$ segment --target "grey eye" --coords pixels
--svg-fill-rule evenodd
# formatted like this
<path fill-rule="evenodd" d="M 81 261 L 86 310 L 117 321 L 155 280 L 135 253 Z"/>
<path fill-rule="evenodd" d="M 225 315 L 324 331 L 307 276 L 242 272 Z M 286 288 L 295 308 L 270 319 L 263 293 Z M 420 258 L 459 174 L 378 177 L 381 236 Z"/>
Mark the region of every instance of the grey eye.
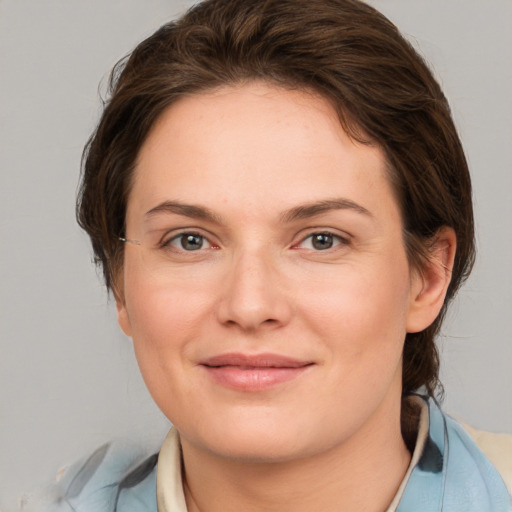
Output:
<path fill-rule="evenodd" d="M 331 249 L 335 249 L 340 246 L 349 246 L 349 240 L 338 235 L 328 232 L 314 232 L 303 239 L 297 247 L 314 251 L 325 251 Z"/>
<path fill-rule="evenodd" d="M 190 251 L 197 250 L 202 248 L 204 243 L 204 237 L 196 234 L 186 234 L 181 236 L 181 244 L 183 249 Z"/>
<path fill-rule="evenodd" d="M 206 239 L 201 235 L 194 233 L 183 233 L 171 239 L 171 245 L 183 250 L 188 251 L 196 251 L 204 248 L 207 243 Z"/>
<path fill-rule="evenodd" d="M 324 233 L 316 233 L 311 236 L 311 243 L 313 247 L 318 250 L 324 250 L 332 248 L 334 244 L 334 236 L 330 234 Z"/>

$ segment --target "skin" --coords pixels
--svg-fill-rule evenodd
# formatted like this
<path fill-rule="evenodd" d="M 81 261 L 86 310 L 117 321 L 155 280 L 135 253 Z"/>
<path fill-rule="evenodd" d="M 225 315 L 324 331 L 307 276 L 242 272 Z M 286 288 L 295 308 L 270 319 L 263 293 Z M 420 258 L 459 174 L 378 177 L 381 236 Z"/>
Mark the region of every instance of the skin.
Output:
<path fill-rule="evenodd" d="M 186 501 L 190 511 L 313 510 L 383 510 L 391 501 L 411 459 L 400 434 L 401 358 L 405 334 L 426 328 L 436 317 L 444 301 L 456 241 L 451 229 L 441 230 L 432 260 L 420 274 L 409 266 L 403 242 L 401 215 L 386 172 L 386 160 L 380 147 L 355 143 L 344 133 L 329 102 L 307 92 L 285 90 L 259 82 L 183 98 L 168 109 L 154 126 L 139 155 L 127 210 L 127 238 L 140 242 L 127 244 L 117 300 L 119 324 L 132 339 L 141 371 L 154 400 L 179 431 L 183 448 Z M 234 352 L 251 355 L 269 352 L 309 363 L 307 368 L 294 378 L 260 390 L 233 389 L 217 382 L 200 362 L 216 355 Z M 184 250 L 182 232 L 197 233 L 195 250 Z M 324 246 L 313 245 L 314 233 L 325 233 Z M 175 203 L 201 207 L 196 210 Z M 315 204 L 324 208 L 303 208 Z"/>

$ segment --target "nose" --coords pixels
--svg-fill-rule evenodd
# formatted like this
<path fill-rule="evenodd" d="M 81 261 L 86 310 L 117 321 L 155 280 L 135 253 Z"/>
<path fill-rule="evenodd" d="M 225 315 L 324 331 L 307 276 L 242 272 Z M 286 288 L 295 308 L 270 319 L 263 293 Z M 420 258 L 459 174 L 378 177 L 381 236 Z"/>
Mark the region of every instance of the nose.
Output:
<path fill-rule="evenodd" d="M 254 331 L 265 328 L 275 328 L 285 325 L 289 322 L 292 312 L 292 308 L 286 290 L 285 282 L 275 263 L 271 259 L 255 252 L 246 251 L 232 261 L 225 280 L 222 286 L 222 291 L 217 307 L 217 319 L 225 325 L 236 326 L 245 331 Z"/>

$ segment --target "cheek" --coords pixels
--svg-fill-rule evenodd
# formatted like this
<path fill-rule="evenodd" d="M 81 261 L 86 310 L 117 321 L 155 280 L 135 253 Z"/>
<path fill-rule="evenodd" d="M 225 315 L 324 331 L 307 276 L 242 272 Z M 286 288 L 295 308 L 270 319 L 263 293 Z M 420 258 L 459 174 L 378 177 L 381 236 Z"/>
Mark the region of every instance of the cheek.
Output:
<path fill-rule="evenodd" d="M 357 270 L 353 268 L 346 272 L 337 274 L 337 278 L 311 288 L 310 292 L 302 303 L 302 320 L 308 322 L 301 331 L 313 333 L 324 347 L 325 380 L 319 383 L 315 393 L 319 396 L 329 396 L 330 400 L 318 401 L 318 415 L 331 418 L 333 425 L 338 421 L 351 419 L 356 423 L 371 413 L 391 390 L 399 390 L 401 383 L 401 368 L 402 354 L 406 331 L 406 318 L 408 290 L 408 272 L 389 272 L 381 275 L 379 269 L 366 268 Z M 332 403 L 337 403 L 336 412 L 332 412 Z"/>
<path fill-rule="evenodd" d="M 126 305 L 128 312 L 135 342 L 141 341 L 150 345 L 165 345 L 174 340 L 177 333 L 186 333 L 198 326 L 197 318 L 203 314 L 208 297 L 205 291 L 208 287 L 205 283 L 204 275 L 199 275 L 175 271 L 164 268 L 158 271 L 152 271 L 143 257 L 142 253 L 128 254 L 125 261 L 125 279 L 124 284 Z"/>
<path fill-rule="evenodd" d="M 166 416 L 174 423 L 184 411 L 188 410 L 187 404 L 194 403 L 195 393 L 194 383 L 190 378 L 190 373 L 193 369 L 190 356 L 191 347 L 202 337 L 201 328 L 204 323 L 201 313 L 203 309 L 194 300 L 197 296 L 181 297 L 178 290 L 146 288 L 141 286 L 135 294 L 136 298 L 128 306 L 132 321 L 132 336 L 135 354 L 142 377 L 154 401 Z"/>
<path fill-rule="evenodd" d="M 182 372 L 187 369 L 186 365 L 188 360 L 187 354 L 194 342 L 200 339 L 210 311 L 208 294 L 203 289 L 191 288 L 190 279 L 183 282 L 164 280 L 145 271 L 144 266 L 128 260 L 126 264 L 125 276 L 129 276 L 125 281 L 125 299 L 127 316 L 129 320 L 135 352 L 140 369 L 147 386 L 157 403 L 161 402 L 161 394 L 167 394 L 174 381 L 178 381 Z"/>
<path fill-rule="evenodd" d="M 132 335 L 136 348 L 146 351 L 149 355 L 162 352 L 167 350 L 180 351 L 186 348 L 188 342 L 198 337 L 205 312 L 205 305 L 200 294 L 181 292 L 179 288 L 150 286 L 137 286 L 137 292 L 127 299 L 127 308 L 132 328 Z"/>
<path fill-rule="evenodd" d="M 311 327 L 321 332 L 321 338 L 330 341 L 330 350 L 354 357 L 367 357 L 375 360 L 383 356 L 387 359 L 400 356 L 406 332 L 406 321 L 409 302 L 409 282 L 408 267 L 405 261 L 405 265 L 373 265 L 351 266 L 330 274 L 329 279 L 317 280 L 315 286 L 311 286 L 307 293 L 302 295 L 302 315 Z"/>

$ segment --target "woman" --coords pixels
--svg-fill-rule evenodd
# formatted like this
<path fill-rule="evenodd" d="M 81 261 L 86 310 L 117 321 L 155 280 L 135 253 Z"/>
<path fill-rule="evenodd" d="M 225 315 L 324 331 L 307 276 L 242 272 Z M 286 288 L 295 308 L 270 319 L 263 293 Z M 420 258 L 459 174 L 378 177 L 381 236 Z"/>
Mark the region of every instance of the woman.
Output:
<path fill-rule="evenodd" d="M 416 510 L 510 510 L 511 502 L 502 479 L 459 424 L 442 414 L 434 398 L 438 385 L 438 357 L 434 342 L 448 304 L 472 268 L 474 250 L 471 187 L 466 161 L 445 98 L 427 67 L 389 21 L 364 3 L 347 0 L 297 1 L 211 0 L 198 5 L 178 21 L 166 25 L 141 44 L 113 72 L 111 96 L 98 127 L 86 147 L 78 209 L 79 224 L 88 232 L 108 287 L 115 295 L 120 326 L 133 341 L 141 372 L 155 401 L 174 425 L 159 454 L 140 461 L 107 445 L 62 476 L 56 500 L 62 510 L 228 511 L 233 510 Z"/>

